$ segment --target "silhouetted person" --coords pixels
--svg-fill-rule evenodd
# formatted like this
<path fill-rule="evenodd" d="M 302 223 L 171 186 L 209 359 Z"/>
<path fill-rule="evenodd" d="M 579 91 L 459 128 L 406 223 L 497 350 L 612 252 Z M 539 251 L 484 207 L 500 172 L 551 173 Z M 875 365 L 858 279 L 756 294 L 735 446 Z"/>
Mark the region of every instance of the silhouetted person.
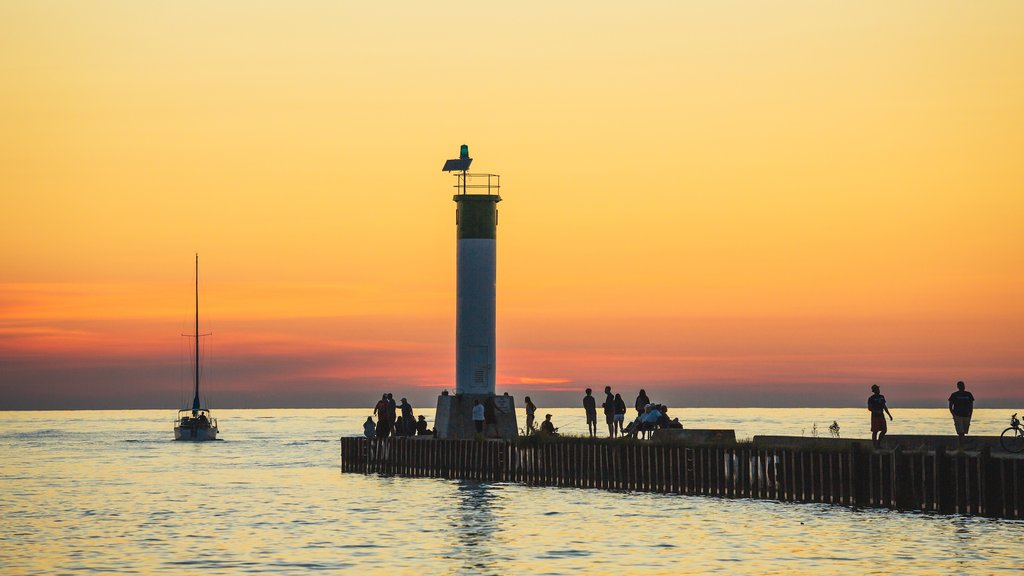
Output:
<path fill-rule="evenodd" d="M 408 403 L 406 398 L 402 398 L 401 401 L 400 407 L 402 419 L 404 423 L 403 434 L 411 437 L 415 431 L 415 420 L 412 406 Z"/>
<path fill-rule="evenodd" d="M 641 389 L 636 399 L 635 404 L 635 408 L 640 415 L 644 414 L 646 406 L 651 403 L 644 389 Z"/>
<path fill-rule="evenodd" d="M 616 433 L 614 422 L 615 407 L 614 400 L 614 395 L 612 394 L 610 386 L 606 386 L 604 390 L 606 395 L 605 399 L 602 405 L 609 433 L 609 437 L 615 437 Z"/>
<path fill-rule="evenodd" d="M 372 440 L 376 438 L 376 434 L 375 425 L 373 421 L 372 417 L 368 416 L 366 421 L 363 426 L 364 430 L 364 436 L 368 439 Z"/>
<path fill-rule="evenodd" d="M 537 431 L 534 426 L 535 420 L 536 407 L 528 395 L 525 398 L 526 424 L 527 432 L 529 435 Z"/>
<path fill-rule="evenodd" d="M 885 420 L 885 415 L 892 421 L 892 417 L 888 410 L 884 396 L 880 394 L 880 389 L 878 385 L 872 385 L 871 389 L 873 393 L 868 399 L 867 406 L 871 414 L 871 422 L 872 440 L 876 448 L 880 447 L 882 440 L 887 432 L 887 424 Z"/>
<path fill-rule="evenodd" d="M 962 437 L 968 434 L 973 411 L 973 407 L 975 399 L 971 393 L 965 390 L 965 385 L 962 380 L 957 383 L 957 390 L 950 395 L 949 400 L 949 410 L 953 418 L 955 429 L 958 437 Z"/>
<path fill-rule="evenodd" d="M 542 422 L 540 429 L 541 432 L 551 435 L 556 435 L 558 428 L 554 427 L 554 426 L 551 420 L 552 416 L 551 414 L 546 414 L 544 422 Z"/>
<path fill-rule="evenodd" d="M 472 417 L 477 435 L 478 434 L 482 434 L 484 429 L 485 419 L 485 409 L 479 400 L 474 400 L 474 405 L 472 409 Z"/>
<path fill-rule="evenodd" d="M 393 429 L 396 423 L 397 409 L 396 411 L 397 406 L 392 394 L 390 393 L 386 393 L 388 406 L 387 413 L 390 426 Z"/>
<path fill-rule="evenodd" d="M 383 394 L 381 400 L 377 402 L 374 409 L 374 413 L 377 417 L 376 437 L 381 438 L 387 438 L 390 433 L 390 424 L 388 418 L 388 403 L 387 394 Z"/>
<path fill-rule="evenodd" d="M 587 388 L 582 401 L 585 412 L 589 435 L 592 437 L 596 437 L 597 429 L 597 423 L 596 400 L 592 394 L 592 389 Z"/>
<path fill-rule="evenodd" d="M 484 429 L 485 435 L 493 434 L 494 437 L 500 436 L 497 424 L 497 407 L 494 397 L 489 397 L 484 403 L 484 416 L 485 424 Z"/>
<path fill-rule="evenodd" d="M 616 393 L 614 396 L 614 407 L 615 407 L 613 419 L 614 427 L 619 435 L 624 434 L 624 420 L 627 409 L 626 405 L 620 394 Z"/>
<path fill-rule="evenodd" d="M 424 416 L 420 415 L 416 424 L 416 434 L 422 436 L 426 436 L 431 434 L 428 428 L 428 424 Z"/>

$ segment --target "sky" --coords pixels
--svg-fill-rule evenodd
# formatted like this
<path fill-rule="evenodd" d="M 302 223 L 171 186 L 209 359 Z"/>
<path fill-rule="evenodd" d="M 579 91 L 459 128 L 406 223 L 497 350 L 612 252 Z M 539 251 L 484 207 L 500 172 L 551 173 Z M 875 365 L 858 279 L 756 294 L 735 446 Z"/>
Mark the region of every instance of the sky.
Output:
<path fill-rule="evenodd" d="M 514 2 L 66 2 L 7 0 L 0 10 L 0 409 L 175 408 L 188 402 L 194 259 L 199 253 L 203 346 L 204 394 L 213 407 L 367 407 L 386 390 L 424 407 L 454 383 L 455 229 L 452 180 L 439 167 L 467 143 L 477 171 L 502 174 L 498 235 L 497 390 L 553 406 L 577 406 L 582 388 L 611 386 L 631 399 L 643 387 L 653 399 L 677 406 L 860 406 L 877 382 L 892 406 L 941 406 L 960 379 L 985 407 L 1024 407 L 1024 73 L 1024 4 L 1015 1 L 957 2 Z"/>

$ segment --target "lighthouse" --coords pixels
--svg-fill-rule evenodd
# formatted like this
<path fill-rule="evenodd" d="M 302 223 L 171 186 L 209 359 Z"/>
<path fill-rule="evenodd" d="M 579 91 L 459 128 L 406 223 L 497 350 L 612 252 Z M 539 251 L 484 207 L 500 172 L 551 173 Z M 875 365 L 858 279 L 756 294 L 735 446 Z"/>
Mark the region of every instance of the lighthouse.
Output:
<path fill-rule="evenodd" d="M 467 145 L 462 144 L 458 158 L 446 161 L 442 170 L 455 176 L 454 195 L 457 250 L 456 277 L 456 369 L 455 396 L 442 394 L 439 399 L 435 422 L 438 438 L 471 438 L 475 433 L 472 415 L 473 405 L 483 404 L 489 417 L 484 436 L 509 438 L 517 434 L 513 398 L 506 394 L 496 395 L 495 369 L 496 359 L 496 239 L 498 220 L 497 205 L 500 201 L 500 175 L 487 173 L 469 173 L 472 162 Z"/>

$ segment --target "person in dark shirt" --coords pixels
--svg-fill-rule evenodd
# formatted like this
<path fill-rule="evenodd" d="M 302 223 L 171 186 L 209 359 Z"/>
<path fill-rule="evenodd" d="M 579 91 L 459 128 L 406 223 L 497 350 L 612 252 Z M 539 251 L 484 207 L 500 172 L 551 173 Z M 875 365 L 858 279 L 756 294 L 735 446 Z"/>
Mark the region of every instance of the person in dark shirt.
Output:
<path fill-rule="evenodd" d="M 547 434 L 552 435 L 556 435 L 558 428 L 554 427 L 554 426 L 551 420 L 552 416 L 551 414 L 547 414 L 544 421 L 540 427 L 540 431 Z"/>
<path fill-rule="evenodd" d="M 887 432 L 887 424 L 885 420 L 886 414 L 891 422 L 893 418 L 887 407 L 884 396 L 880 394 L 880 389 L 878 385 L 872 385 L 871 389 L 873 393 L 868 399 L 867 406 L 871 414 L 871 422 L 872 440 L 875 447 L 880 447 L 882 440 Z"/>
<path fill-rule="evenodd" d="M 620 394 L 616 393 L 614 397 L 614 402 L 615 410 L 613 420 L 615 430 L 619 436 L 624 434 L 624 418 L 627 411 L 626 405 Z"/>
<path fill-rule="evenodd" d="M 635 408 L 640 416 L 645 413 L 646 406 L 651 403 L 644 389 L 641 389 L 636 399 L 635 404 Z"/>
<path fill-rule="evenodd" d="M 596 400 L 592 394 L 592 389 L 586 388 L 582 403 L 585 410 L 589 435 L 596 438 L 597 428 Z"/>
<path fill-rule="evenodd" d="M 378 419 L 375 434 L 377 438 L 388 438 L 390 431 L 390 424 L 388 420 L 388 409 L 387 394 L 385 393 L 380 401 L 378 401 L 373 411 L 374 415 L 376 415 Z"/>
<path fill-rule="evenodd" d="M 428 427 L 428 423 L 423 415 L 420 415 L 416 424 L 416 435 L 423 436 L 431 435 L 431 432 Z"/>
<path fill-rule="evenodd" d="M 407 436 L 411 436 L 415 434 L 415 420 L 412 406 L 408 402 L 406 398 L 402 398 L 400 402 L 400 412 L 405 426 L 402 430 L 403 434 Z"/>
<path fill-rule="evenodd" d="M 948 399 L 949 405 L 949 410 L 953 418 L 955 429 L 958 437 L 962 437 L 968 434 L 975 399 L 971 393 L 965 390 L 965 385 L 962 380 L 957 383 L 957 391 L 952 393 Z"/>
<path fill-rule="evenodd" d="M 606 386 L 604 390 L 606 395 L 605 399 L 602 406 L 609 432 L 609 437 L 616 437 L 616 429 L 614 421 L 615 408 L 614 399 L 610 386 Z"/>

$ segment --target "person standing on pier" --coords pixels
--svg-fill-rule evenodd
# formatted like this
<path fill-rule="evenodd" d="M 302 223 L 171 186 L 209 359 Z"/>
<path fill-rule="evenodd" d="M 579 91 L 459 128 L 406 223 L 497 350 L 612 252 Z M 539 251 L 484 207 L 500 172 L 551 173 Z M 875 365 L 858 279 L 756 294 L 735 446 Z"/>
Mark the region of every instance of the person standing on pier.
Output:
<path fill-rule="evenodd" d="M 606 386 L 604 390 L 606 395 L 604 402 L 602 405 L 609 433 L 609 437 L 615 437 L 615 428 L 614 419 L 615 409 L 614 398 L 610 386 Z"/>
<path fill-rule="evenodd" d="M 880 447 L 882 440 L 887 432 L 887 424 L 885 420 L 886 415 L 891 422 L 893 418 L 887 407 L 884 396 L 880 394 L 880 387 L 877 385 L 872 385 L 871 389 L 873 393 L 868 399 L 867 406 L 871 414 L 871 422 L 872 440 L 875 447 Z"/>
<path fill-rule="evenodd" d="M 965 390 L 965 385 L 962 380 L 957 383 L 957 391 L 953 392 L 948 399 L 949 405 L 949 410 L 953 418 L 955 428 L 957 435 L 961 438 L 968 434 L 971 419 L 973 412 L 973 405 L 975 400 L 972 394 Z"/>
<path fill-rule="evenodd" d="M 536 407 L 528 395 L 525 398 L 526 424 L 526 429 L 528 434 L 532 434 L 536 432 L 535 425 L 534 427 L 535 419 Z"/>
<path fill-rule="evenodd" d="M 485 418 L 485 407 L 481 404 L 479 400 L 474 400 L 474 405 L 472 409 L 472 417 L 477 435 L 478 434 L 482 434 L 484 430 Z"/>
<path fill-rule="evenodd" d="M 397 405 L 392 393 L 387 393 L 387 404 L 388 402 L 387 414 L 389 422 L 389 427 L 393 429 L 395 425 L 397 417 Z"/>
<path fill-rule="evenodd" d="M 644 389 L 641 389 L 636 399 L 635 404 L 635 408 L 640 416 L 645 413 L 646 406 L 651 403 Z"/>
<path fill-rule="evenodd" d="M 587 388 L 582 401 L 586 416 L 586 420 L 590 437 L 596 437 L 597 431 L 596 399 L 593 397 L 591 388 Z"/>
<path fill-rule="evenodd" d="M 377 416 L 376 438 L 387 438 L 390 432 L 390 428 L 388 420 L 388 409 L 387 394 L 383 394 L 381 400 L 376 403 L 373 413 Z"/>
<path fill-rule="evenodd" d="M 413 409 L 405 397 L 401 399 L 400 407 L 402 420 L 404 424 L 404 430 L 401 431 L 401 434 L 407 436 L 411 436 L 415 434 L 415 422 Z"/>
<path fill-rule="evenodd" d="M 615 431 L 617 435 L 624 435 L 624 418 L 627 411 L 626 405 L 620 394 L 616 393 L 614 396 L 614 404 L 615 408 L 613 420 Z"/>

